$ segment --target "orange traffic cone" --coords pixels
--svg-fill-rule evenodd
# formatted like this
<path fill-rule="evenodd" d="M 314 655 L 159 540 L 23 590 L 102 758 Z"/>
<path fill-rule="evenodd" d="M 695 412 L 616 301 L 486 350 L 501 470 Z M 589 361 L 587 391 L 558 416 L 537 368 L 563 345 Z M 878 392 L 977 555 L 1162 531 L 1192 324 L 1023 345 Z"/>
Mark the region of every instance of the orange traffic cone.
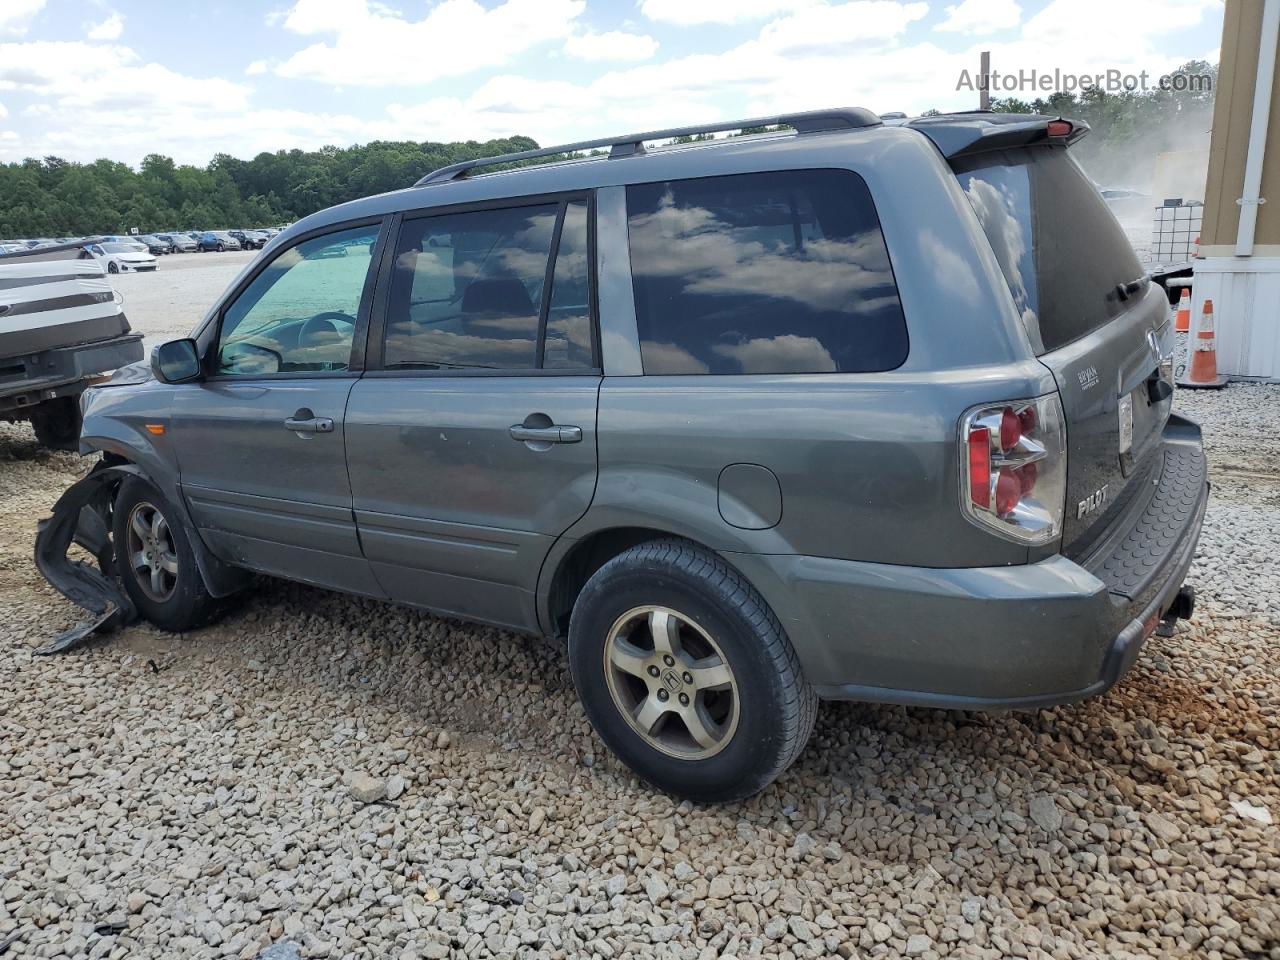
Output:
<path fill-rule="evenodd" d="M 1205 299 L 1202 316 L 1197 332 L 1188 379 L 1181 385 L 1186 387 L 1219 389 L 1225 386 L 1227 382 L 1226 378 L 1218 376 L 1216 361 L 1216 347 L 1212 299 Z"/>
<path fill-rule="evenodd" d="M 1191 301 L 1189 288 L 1183 287 L 1175 317 L 1175 332 L 1186 333 L 1190 331 Z"/>
<path fill-rule="evenodd" d="M 1184 383 L 1190 362 L 1190 327 L 1191 301 L 1189 288 L 1184 287 L 1175 312 L 1174 353 L 1174 379 L 1176 383 Z"/>

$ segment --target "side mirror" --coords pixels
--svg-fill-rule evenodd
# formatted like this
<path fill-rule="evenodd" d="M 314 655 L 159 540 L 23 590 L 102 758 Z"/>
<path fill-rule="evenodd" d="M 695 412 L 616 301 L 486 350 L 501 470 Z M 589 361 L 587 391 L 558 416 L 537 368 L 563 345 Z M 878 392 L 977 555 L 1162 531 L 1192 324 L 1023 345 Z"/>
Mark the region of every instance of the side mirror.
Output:
<path fill-rule="evenodd" d="M 151 359 L 151 368 L 157 379 L 167 384 L 177 384 L 189 382 L 199 379 L 202 373 L 197 345 L 194 340 L 189 338 L 169 341 L 154 348 Z"/>

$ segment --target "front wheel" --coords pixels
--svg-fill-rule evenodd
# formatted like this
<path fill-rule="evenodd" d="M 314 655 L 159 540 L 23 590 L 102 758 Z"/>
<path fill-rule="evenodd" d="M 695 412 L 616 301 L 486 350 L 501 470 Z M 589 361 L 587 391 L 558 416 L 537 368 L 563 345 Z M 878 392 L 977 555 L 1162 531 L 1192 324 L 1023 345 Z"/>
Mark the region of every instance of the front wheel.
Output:
<path fill-rule="evenodd" d="M 719 557 L 683 540 L 659 540 L 639 545 L 615 557 L 592 576 L 577 599 L 570 621 L 569 654 L 574 682 L 587 715 L 604 742 L 638 775 L 669 793 L 704 803 L 738 800 L 758 792 L 780 775 L 800 754 L 814 726 L 817 699 L 780 624 L 756 591 Z"/>
<path fill-rule="evenodd" d="M 113 274 L 119 274 L 119 268 L 117 264 L 113 261 L 108 263 L 108 273 Z"/>
<path fill-rule="evenodd" d="M 216 613 L 216 601 L 208 594 L 198 568 L 189 533 L 180 515 L 150 482 L 131 475 L 121 483 L 113 508 L 113 536 L 117 569 L 125 589 L 141 615 L 161 629 L 182 632 L 207 624 Z"/>
<path fill-rule="evenodd" d="M 217 252 L 225 252 L 225 247 L 223 243 L 218 243 L 216 247 Z"/>

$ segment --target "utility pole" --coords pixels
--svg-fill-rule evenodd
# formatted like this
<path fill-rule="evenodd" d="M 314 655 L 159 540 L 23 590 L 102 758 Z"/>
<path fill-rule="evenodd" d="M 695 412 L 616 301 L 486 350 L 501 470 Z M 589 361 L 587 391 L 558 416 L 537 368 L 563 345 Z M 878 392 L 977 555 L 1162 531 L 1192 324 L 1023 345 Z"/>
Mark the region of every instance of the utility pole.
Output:
<path fill-rule="evenodd" d="M 980 84 L 979 88 L 980 96 L 979 109 L 984 110 L 990 110 L 990 51 L 982 51 L 980 55 Z"/>

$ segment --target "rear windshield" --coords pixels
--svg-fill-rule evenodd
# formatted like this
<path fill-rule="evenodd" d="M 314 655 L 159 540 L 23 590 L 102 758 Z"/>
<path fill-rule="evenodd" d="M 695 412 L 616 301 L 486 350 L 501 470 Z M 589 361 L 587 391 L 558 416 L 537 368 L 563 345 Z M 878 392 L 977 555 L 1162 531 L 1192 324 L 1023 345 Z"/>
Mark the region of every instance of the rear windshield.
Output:
<path fill-rule="evenodd" d="M 1038 354 L 1053 351 L 1091 332 L 1123 311 L 1116 286 L 1140 278 L 1144 272 L 1129 242 L 1096 187 L 1063 148 L 1042 148 L 989 152 L 956 164 L 956 173 L 991 244 Z"/>

